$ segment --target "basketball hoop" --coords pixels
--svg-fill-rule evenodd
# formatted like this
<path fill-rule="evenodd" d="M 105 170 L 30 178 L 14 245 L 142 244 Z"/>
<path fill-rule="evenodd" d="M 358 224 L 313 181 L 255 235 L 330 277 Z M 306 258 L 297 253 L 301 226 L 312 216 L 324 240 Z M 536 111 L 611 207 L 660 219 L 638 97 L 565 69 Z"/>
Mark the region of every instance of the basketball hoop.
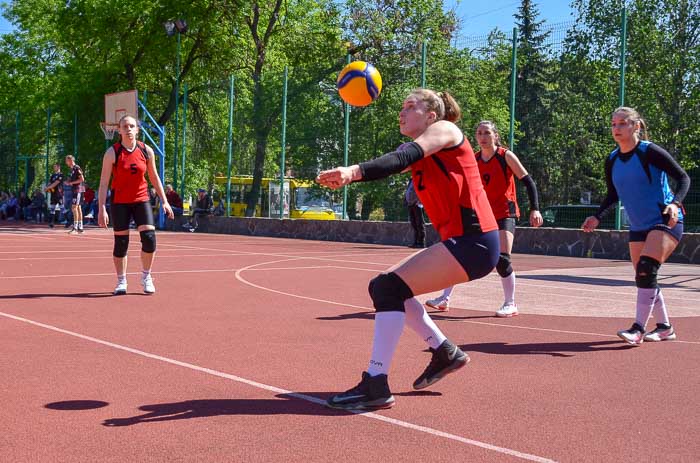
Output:
<path fill-rule="evenodd" d="M 104 134 L 105 138 L 105 140 L 112 140 L 114 137 L 115 133 L 117 133 L 119 128 L 118 124 L 113 124 L 102 122 L 100 122 L 100 126 Z"/>

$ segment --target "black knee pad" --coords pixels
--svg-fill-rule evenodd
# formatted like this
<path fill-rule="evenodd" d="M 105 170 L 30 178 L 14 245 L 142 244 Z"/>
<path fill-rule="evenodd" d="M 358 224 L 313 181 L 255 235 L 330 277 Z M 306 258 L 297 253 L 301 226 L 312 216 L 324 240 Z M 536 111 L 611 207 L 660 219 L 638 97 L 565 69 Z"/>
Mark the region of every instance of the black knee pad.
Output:
<path fill-rule="evenodd" d="M 496 269 L 499 275 L 504 278 L 510 275 L 514 271 L 511 265 L 510 254 L 506 253 L 500 253 L 498 263 L 497 261 Z"/>
<path fill-rule="evenodd" d="M 156 239 L 155 230 L 146 230 L 140 232 L 140 237 L 142 246 L 141 250 L 146 253 L 151 253 L 155 252 L 156 248 Z"/>
<path fill-rule="evenodd" d="M 368 289 L 373 302 L 374 307 L 377 312 L 388 311 L 398 311 L 405 312 L 404 301 L 414 296 L 412 291 L 400 277 L 393 272 L 386 274 L 381 274 L 370 281 Z"/>
<path fill-rule="evenodd" d="M 660 262 L 653 258 L 648 256 L 641 256 L 636 267 L 635 283 L 638 288 L 658 288 L 657 277 L 658 271 L 660 266 Z"/>
<path fill-rule="evenodd" d="M 114 235 L 114 244 L 113 257 L 124 258 L 127 254 L 129 243 L 129 234 L 125 235 Z"/>

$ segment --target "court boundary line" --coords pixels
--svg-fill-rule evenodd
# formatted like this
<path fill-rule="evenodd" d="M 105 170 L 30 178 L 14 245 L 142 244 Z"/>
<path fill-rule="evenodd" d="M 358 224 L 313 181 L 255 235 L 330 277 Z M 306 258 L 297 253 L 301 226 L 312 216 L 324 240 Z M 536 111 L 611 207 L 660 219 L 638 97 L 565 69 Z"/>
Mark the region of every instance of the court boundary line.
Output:
<path fill-rule="evenodd" d="M 315 404 L 323 406 L 325 401 L 317 397 L 291 391 L 262 383 L 231 374 L 166 357 L 75 332 L 0 311 L 0 316 L 17 321 L 66 335 L 158 361 L 200 372 L 213 376 L 229 380 L 278 394 L 282 394 Z M 542 463 L 555 463 L 555 460 L 506 448 L 467 438 L 428 427 L 393 418 L 388 417 L 371 412 L 355 411 L 349 411 L 356 416 L 360 416 L 427 434 L 435 437 L 439 437 L 503 454 L 526 460 Z"/>

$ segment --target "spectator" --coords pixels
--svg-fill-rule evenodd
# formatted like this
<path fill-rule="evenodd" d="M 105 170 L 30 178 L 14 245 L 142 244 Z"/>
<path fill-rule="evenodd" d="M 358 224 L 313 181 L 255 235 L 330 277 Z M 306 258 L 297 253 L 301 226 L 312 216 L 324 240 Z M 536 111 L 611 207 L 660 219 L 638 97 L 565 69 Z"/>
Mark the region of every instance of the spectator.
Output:
<path fill-rule="evenodd" d="M 19 215 L 18 208 L 19 203 L 17 198 L 14 193 L 10 193 L 9 198 L 6 203 L 5 212 L 7 220 L 16 220 L 18 215 Z"/>
<path fill-rule="evenodd" d="M 175 216 L 181 216 L 183 213 L 183 202 L 181 198 L 178 194 L 173 188 L 171 184 L 167 184 L 165 188 L 166 197 L 173 211 Z"/>
<path fill-rule="evenodd" d="M 36 189 L 33 196 L 31 201 L 29 217 L 31 217 L 35 219 L 37 223 L 43 222 L 43 218 L 45 207 L 45 203 L 46 199 L 40 189 Z"/>
<path fill-rule="evenodd" d="M 4 220 L 8 218 L 7 211 L 7 204 L 9 200 L 9 196 L 8 193 L 3 191 L 4 192 L 0 192 L 0 219 Z"/>
<path fill-rule="evenodd" d="M 18 207 L 16 211 L 15 216 L 16 220 L 22 219 L 26 221 L 30 216 L 30 207 L 32 203 L 31 199 L 28 197 L 24 191 L 20 191 L 18 201 Z"/>
<path fill-rule="evenodd" d="M 83 198 L 82 210 L 84 219 L 86 219 L 86 224 L 89 220 L 94 224 L 95 216 L 93 210 L 96 209 L 96 198 L 95 191 L 91 188 L 85 182 L 85 190 Z"/>
<path fill-rule="evenodd" d="M 189 229 L 190 232 L 194 232 L 198 227 L 198 218 L 202 216 L 211 215 L 213 207 L 213 202 L 210 196 L 207 194 L 205 189 L 201 188 L 197 191 L 197 195 L 190 220 L 182 226 Z"/>
<path fill-rule="evenodd" d="M 426 238 L 425 225 L 423 215 L 423 206 L 416 194 L 414 187 L 413 181 L 410 179 L 405 194 L 405 201 L 407 205 L 409 213 L 409 219 L 414 232 L 414 243 L 409 247 L 416 248 L 426 248 Z"/>
<path fill-rule="evenodd" d="M 49 227 L 53 228 L 55 222 L 59 221 L 63 191 L 63 185 L 64 177 L 61 171 L 61 166 L 58 162 L 53 165 L 54 172 L 51 176 L 49 182 L 44 191 L 49 193 Z"/>

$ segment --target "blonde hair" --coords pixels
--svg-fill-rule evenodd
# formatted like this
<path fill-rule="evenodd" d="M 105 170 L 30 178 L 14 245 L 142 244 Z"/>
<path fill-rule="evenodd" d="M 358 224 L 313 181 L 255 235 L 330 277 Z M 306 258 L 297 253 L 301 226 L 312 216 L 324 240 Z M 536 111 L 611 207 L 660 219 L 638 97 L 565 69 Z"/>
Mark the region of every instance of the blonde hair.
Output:
<path fill-rule="evenodd" d="M 640 124 L 640 128 L 638 132 L 640 138 L 644 140 L 648 140 L 648 130 L 647 125 L 645 121 L 641 116 L 638 111 L 633 108 L 621 106 L 617 108 L 613 111 L 612 116 L 619 114 L 624 115 L 624 119 Z"/>
<path fill-rule="evenodd" d="M 504 149 L 509 149 L 507 145 L 504 143 L 502 141 L 500 133 L 495 123 L 489 120 L 482 120 L 476 125 L 475 132 L 481 125 L 487 126 L 495 134 L 496 140 L 496 146 L 506 148 Z"/>
<path fill-rule="evenodd" d="M 461 117 L 461 110 L 455 99 L 447 92 L 436 92 L 432 90 L 424 88 L 419 88 L 412 91 L 410 95 L 415 97 L 419 100 L 424 102 L 429 111 L 434 111 L 437 116 L 437 120 L 447 120 L 451 122 L 457 122 Z"/>

